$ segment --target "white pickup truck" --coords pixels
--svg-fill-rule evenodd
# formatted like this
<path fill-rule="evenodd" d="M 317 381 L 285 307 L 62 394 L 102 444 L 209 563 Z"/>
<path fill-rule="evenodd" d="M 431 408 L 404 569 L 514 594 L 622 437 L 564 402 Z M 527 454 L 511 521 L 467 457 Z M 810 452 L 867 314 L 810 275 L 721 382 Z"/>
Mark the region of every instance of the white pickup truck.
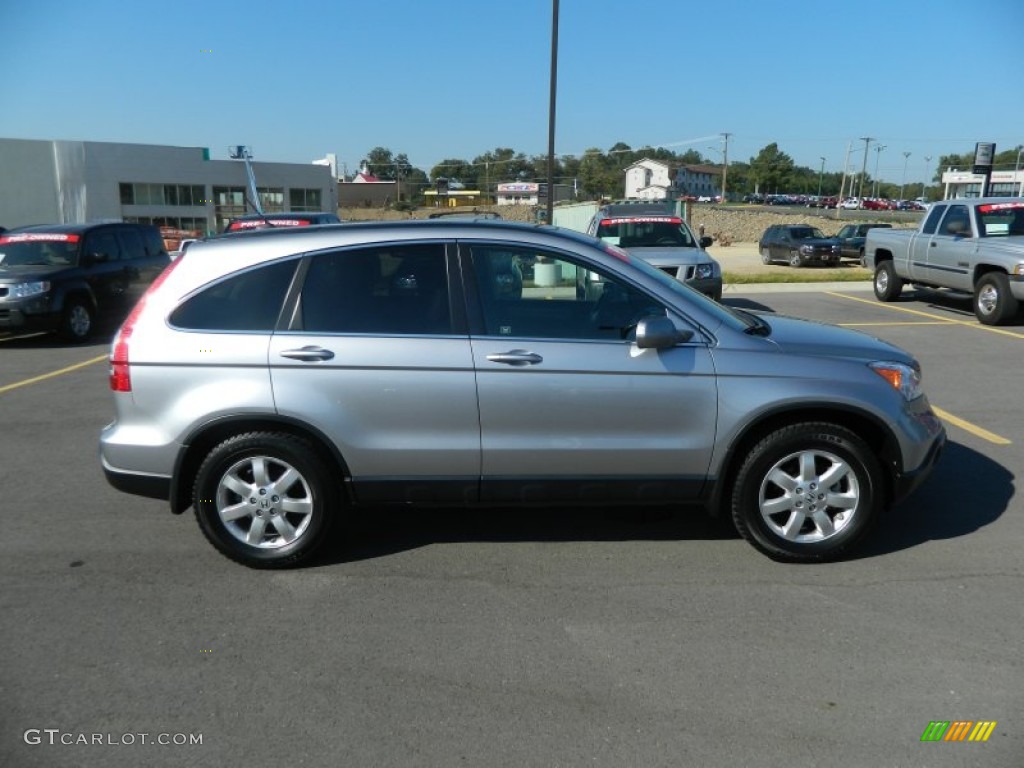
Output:
<path fill-rule="evenodd" d="M 872 229 L 868 231 L 865 244 L 865 266 L 874 272 L 874 293 L 880 301 L 895 301 L 906 283 L 926 288 L 941 288 L 972 296 L 975 315 L 984 324 L 997 325 L 1009 322 L 1017 313 L 1020 301 L 1024 301 L 1024 198 L 988 198 L 946 200 L 933 204 L 923 219 L 918 230 Z"/>

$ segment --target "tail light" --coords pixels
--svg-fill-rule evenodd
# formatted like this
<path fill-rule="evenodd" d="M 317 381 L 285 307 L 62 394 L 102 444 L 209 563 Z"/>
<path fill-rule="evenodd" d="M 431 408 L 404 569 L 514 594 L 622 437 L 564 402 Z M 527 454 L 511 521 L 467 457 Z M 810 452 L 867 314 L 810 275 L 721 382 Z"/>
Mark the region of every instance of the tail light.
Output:
<path fill-rule="evenodd" d="M 129 361 L 129 341 L 137 321 L 149 296 L 157 290 L 182 260 L 179 258 L 168 265 L 152 283 L 134 307 L 122 325 L 114 339 L 110 356 L 110 371 L 109 378 L 111 390 L 115 392 L 132 392 Z"/>

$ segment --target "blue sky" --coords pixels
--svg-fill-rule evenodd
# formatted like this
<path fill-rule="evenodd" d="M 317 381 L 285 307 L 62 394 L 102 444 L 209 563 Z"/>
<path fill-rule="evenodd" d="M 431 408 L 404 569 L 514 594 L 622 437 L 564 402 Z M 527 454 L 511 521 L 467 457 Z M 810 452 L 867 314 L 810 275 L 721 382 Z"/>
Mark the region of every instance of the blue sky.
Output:
<path fill-rule="evenodd" d="M 426 171 L 446 157 L 467 159 L 500 146 L 535 155 L 547 153 L 551 0 L 444 0 L 304 0 L 240 3 L 135 0 L 0 0 L 0 137 L 110 141 L 210 147 L 214 158 L 225 158 L 229 144 L 251 145 L 257 161 L 307 162 L 333 151 L 351 172 L 372 147 L 384 145 Z M 773 140 L 800 165 L 841 172 L 848 143 L 853 142 L 850 166 L 860 170 L 865 135 L 887 148 L 868 152 L 868 172 L 895 182 L 922 180 L 931 155 L 930 177 L 941 154 L 973 151 L 975 141 L 994 141 L 1001 151 L 1024 143 L 1024 1 L 1013 0 L 861 0 L 842 2 L 732 0 L 637 2 L 601 0 L 561 0 L 556 153 L 576 155 L 593 146 L 607 151 L 615 142 L 696 150 L 716 161 L 721 132 L 730 132 L 729 158 L 747 160 Z"/>

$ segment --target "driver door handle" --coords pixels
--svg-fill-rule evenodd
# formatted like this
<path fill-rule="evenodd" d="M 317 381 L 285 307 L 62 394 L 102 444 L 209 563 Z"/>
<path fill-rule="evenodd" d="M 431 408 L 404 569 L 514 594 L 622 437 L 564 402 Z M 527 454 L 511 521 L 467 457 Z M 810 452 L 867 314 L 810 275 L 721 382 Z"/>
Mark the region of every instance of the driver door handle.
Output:
<path fill-rule="evenodd" d="M 529 365 L 534 365 L 543 362 L 543 356 L 523 350 L 512 350 L 504 353 L 493 353 L 486 356 L 488 361 L 510 365 L 518 367 Z"/>

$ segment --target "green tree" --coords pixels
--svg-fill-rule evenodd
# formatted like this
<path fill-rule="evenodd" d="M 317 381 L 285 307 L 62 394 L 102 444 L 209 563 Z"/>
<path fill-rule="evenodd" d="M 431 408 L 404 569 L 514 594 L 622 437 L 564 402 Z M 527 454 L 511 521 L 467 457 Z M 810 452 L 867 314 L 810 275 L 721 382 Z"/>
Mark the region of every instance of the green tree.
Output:
<path fill-rule="evenodd" d="M 755 186 L 755 191 L 767 194 L 779 192 L 787 192 L 792 182 L 794 166 L 792 158 L 778 148 L 777 143 L 771 143 L 762 149 L 755 158 L 750 161 L 751 176 Z"/>

